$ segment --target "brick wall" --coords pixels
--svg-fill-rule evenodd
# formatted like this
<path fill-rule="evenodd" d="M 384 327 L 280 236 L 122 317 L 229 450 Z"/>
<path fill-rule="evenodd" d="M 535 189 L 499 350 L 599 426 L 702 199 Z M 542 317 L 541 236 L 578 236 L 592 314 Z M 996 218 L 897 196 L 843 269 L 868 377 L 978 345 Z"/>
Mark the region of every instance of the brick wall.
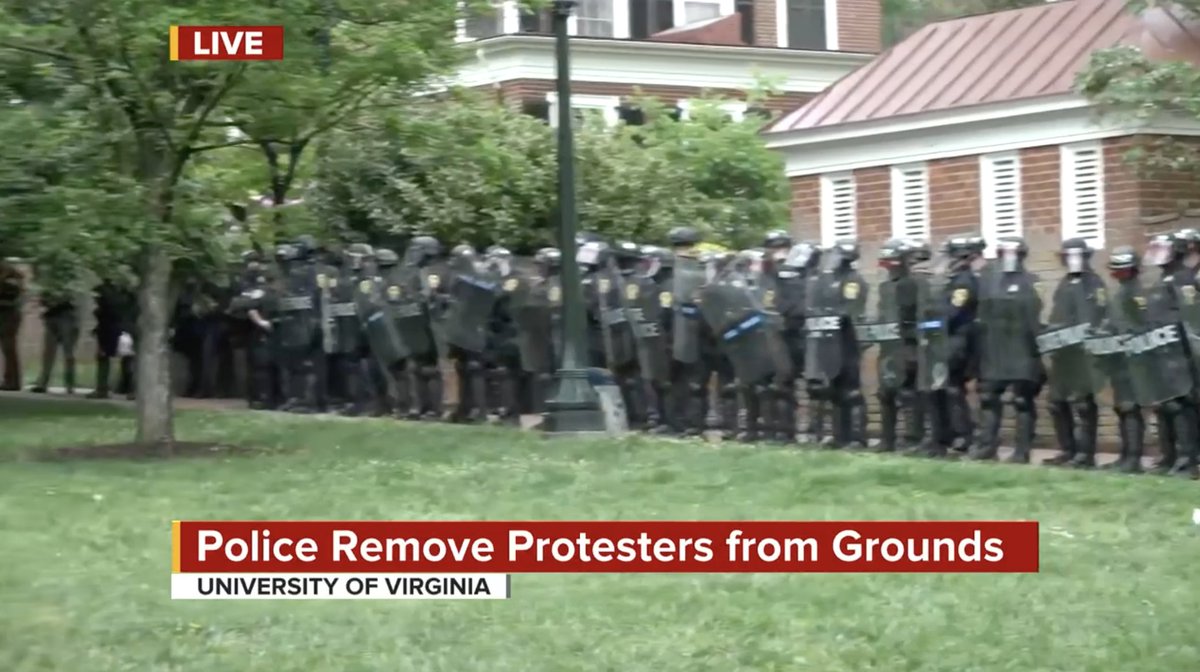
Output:
<path fill-rule="evenodd" d="M 776 12 L 776 4 L 778 0 L 755 0 L 754 13 L 754 25 L 755 45 L 765 47 L 776 47 L 778 43 Z"/>
<path fill-rule="evenodd" d="M 597 95 L 631 97 L 638 95 L 639 88 L 642 95 L 654 96 L 672 104 L 681 99 L 700 97 L 705 90 L 697 87 L 685 86 L 645 86 L 639 87 L 635 85 L 597 82 L 572 82 L 572 93 L 582 95 Z M 545 94 L 554 90 L 555 82 L 551 80 L 522 79 L 505 81 L 498 85 L 498 95 L 504 100 L 516 105 L 523 99 L 544 99 Z M 763 106 L 780 113 L 794 109 L 813 97 L 816 94 L 796 93 L 788 93 L 768 99 Z M 712 90 L 710 93 L 734 99 L 745 98 L 745 92 L 734 90 Z"/>
<path fill-rule="evenodd" d="M 1178 228 L 1177 221 L 1148 226 L 1142 222 L 1146 216 L 1177 212 L 1185 205 L 1195 206 L 1194 179 L 1184 175 L 1140 174 L 1124 157 L 1130 149 L 1153 138 L 1127 137 L 1105 140 L 1103 146 L 1105 173 L 1105 212 L 1107 248 L 1130 244 L 1140 248 L 1149 235 Z M 1042 291 L 1051 291 L 1063 274 L 1056 255 L 1061 239 L 1060 151 L 1058 145 L 1020 149 L 1023 231 L 1030 248 L 1029 268 L 1040 275 Z M 970 156 L 928 161 L 931 235 L 935 244 L 950 236 L 977 233 L 980 229 L 979 157 Z M 890 168 L 875 167 L 855 170 L 857 220 L 863 257 L 858 268 L 873 286 L 882 279 L 876 261 L 878 245 L 890 236 Z M 799 238 L 820 240 L 820 177 L 806 176 L 791 179 L 793 231 Z M 864 364 L 864 384 L 871 397 L 875 390 L 875 364 L 869 354 Z M 1114 441 L 1115 418 L 1106 409 L 1102 414 L 1102 428 L 1110 442 Z M 1039 439 L 1044 445 L 1053 438 L 1048 422 L 1040 423 Z M 874 312 L 877 293 L 872 292 L 870 310 Z M 1098 269 L 1107 255 L 1100 253 L 1096 261 Z M 1100 399 L 1102 409 L 1111 407 L 1106 398 Z"/>
<path fill-rule="evenodd" d="M 881 52 L 882 34 L 882 13 L 880 0 L 836 0 L 838 4 L 838 17 L 839 27 L 838 34 L 840 51 L 875 53 Z"/>

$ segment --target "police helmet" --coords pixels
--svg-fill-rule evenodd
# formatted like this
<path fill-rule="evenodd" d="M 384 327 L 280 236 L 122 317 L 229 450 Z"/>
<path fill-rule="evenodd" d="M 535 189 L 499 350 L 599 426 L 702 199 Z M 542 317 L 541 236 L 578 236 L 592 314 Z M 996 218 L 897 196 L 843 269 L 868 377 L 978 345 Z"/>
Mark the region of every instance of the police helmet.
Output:
<path fill-rule="evenodd" d="M 1107 268 L 1114 271 L 1136 270 L 1138 266 L 1138 254 L 1134 247 L 1126 245 L 1115 247 L 1110 253 L 1107 263 Z"/>
<path fill-rule="evenodd" d="M 766 233 L 763 240 L 762 247 L 769 249 L 790 248 L 793 243 L 791 235 L 784 230 L 776 229 Z"/>
<path fill-rule="evenodd" d="M 399 257 L 395 251 L 387 248 L 377 248 L 375 251 L 375 258 L 378 264 L 382 268 L 389 268 L 399 264 Z"/>
<path fill-rule="evenodd" d="M 668 233 L 668 240 L 671 246 L 676 248 L 696 245 L 700 243 L 701 237 L 699 233 L 695 228 L 688 226 L 679 226 L 671 229 Z"/>
<path fill-rule="evenodd" d="M 556 269 L 560 267 L 562 255 L 560 250 L 554 247 L 544 247 L 537 251 L 534 258 L 535 262 L 549 269 Z"/>

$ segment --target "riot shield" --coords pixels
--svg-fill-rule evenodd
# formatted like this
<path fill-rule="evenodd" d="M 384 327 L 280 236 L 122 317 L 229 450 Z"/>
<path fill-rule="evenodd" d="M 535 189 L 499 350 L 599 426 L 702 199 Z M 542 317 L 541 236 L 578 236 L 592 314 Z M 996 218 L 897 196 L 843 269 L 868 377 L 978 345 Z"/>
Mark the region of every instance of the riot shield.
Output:
<path fill-rule="evenodd" d="M 769 328 L 768 319 L 747 288 L 729 280 L 723 280 L 706 286 L 700 291 L 702 315 L 716 336 L 718 345 L 733 366 L 735 375 L 742 383 L 758 383 L 778 371 L 776 359 L 772 355 L 773 349 L 768 336 Z"/>
<path fill-rule="evenodd" d="M 349 354 L 356 352 L 359 348 L 361 341 L 362 326 L 356 302 L 356 278 L 348 273 L 343 273 L 329 291 L 332 302 L 328 307 L 328 312 L 333 322 L 335 337 L 335 344 L 331 352 Z"/>
<path fill-rule="evenodd" d="M 899 322 L 890 322 L 876 321 L 857 325 L 855 329 L 857 341 L 862 345 L 878 346 L 877 363 L 877 374 L 880 387 L 892 390 L 899 389 L 904 382 L 905 372 L 904 344 Z"/>
<path fill-rule="evenodd" d="M 980 294 L 978 318 L 983 328 L 980 377 L 984 380 L 1038 382 L 1043 373 L 1037 351 L 1036 336 L 1041 329 L 1035 311 L 1036 295 L 1029 277 L 1018 274 L 1007 274 L 998 269 L 984 271 L 980 281 Z"/>
<path fill-rule="evenodd" d="M 500 291 L 500 278 L 492 272 L 479 268 L 469 258 L 458 258 L 450 268 L 452 276 L 449 289 L 449 302 L 443 324 L 446 341 L 450 344 L 471 352 L 482 353 L 487 345 L 489 323 Z"/>
<path fill-rule="evenodd" d="M 1178 304 L 1180 321 L 1187 338 L 1187 348 L 1193 364 L 1193 371 L 1200 371 L 1200 305 L 1197 301 L 1197 290 L 1195 286 L 1187 284 L 1179 287 L 1179 299 Z"/>
<path fill-rule="evenodd" d="M 669 382 L 669 360 L 664 335 L 656 318 L 659 310 L 656 286 L 652 281 L 634 277 L 626 278 L 614 267 L 610 269 L 616 285 L 618 300 L 631 328 L 634 338 L 634 345 L 642 379 L 665 383 Z"/>
<path fill-rule="evenodd" d="M 674 360 L 688 364 L 697 362 L 700 357 L 701 334 L 699 321 L 702 316 L 696 301 L 700 289 L 706 282 L 705 266 L 696 258 L 684 255 L 676 255 L 671 291 L 668 305 L 673 308 L 672 335 L 672 355 Z M 660 297 L 660 303 L 667 301 Z"/>
<path fill-rule="evenodd" d="M 524 371 L 532 373 L 544 373 L 553 371 L 555 366 L 554 351 L 551 342 L 553 330 L 553 308 L 546 283 L 540 279 L 532 279 L 520 278 L 511 292 L 511 307 L 512 317 L 517 329 L 517 343 Z"/>
<path fill-rule="evenodd" d="M 808 301 L 805 323 L 805 379 L 827 384 L 834 380 L 841 372 L 844 360 L 842 331 L 843 321 L 840 308 L 841 296 L 841 283 L 834 280 L 832 274 L 822 273 L 809 279 L 807 291 Z"/>
<path fill-rule="evenodd" d="M 599 320 L 607 368 L 611 371 L 628 365 L 637 360 L 637 353 L 633 326 L 623 308 L 618 290 L 621 280 L 618 273 L 607 267 L 596 270 L 595 285 Z"/>
<path fill-rule="evenodd" d="M 377 362 L 388 369 L 409 355 L 398 332 L 393 307 L 384 294 L 382 278 L 363 278 L 359 283 L 356 296 L 357 312 L 361 321 L 362 330 L 366 337 L 372 354 Z"/>
<path fill-rule="evenodd" d="M 945 291 L 947 286 L 945 277 L 937 276 L 918 275 L 914 277 L 916 281 L 918 321 L 916 326 L 918 342 L 917 355 L 917 388 L 925 393 L 945 389 L 949 371 L 949 358 L 950 348 Z"/>
<path fill-rule="evenodd" d="M 332 307 L 334 300 L 332 293 L 338 284 L 338 279 L 332 268 L 320 266 L 315 269 L 315 282 L 318 294 L 319 313 L 322 349 L 327 354 L 336 353 L 337 335 L 335 318 L 332 313 Z"/>
<path fill-rule="evenodd" d="M 423 357 L 433 352 L 434 346 L 426 304 L 422 291 L 422 280 L 417 268 L 410 267 L 398 267 L 390 270 L 384 281 L 387 287 L 383 290 L 388 308 L 388 314 L 393 322 L 398 339 L 402 358 Z"/>
<path fill-rule="evenodd" d="M 1052 391 L 1059 399 L 1072 400 L 1081 398 L 1097 393 L 1101 387 L 1102 379 L 1087 348 L 1087 343 L 1091 330 L 1090 324 L 1084 323 L 1072 326 L 1049 328 L 1038 335 L 1036 340 L 1039 354 L 1049 359 L 1051 368 L 1049 379 Z"/>
<path fill-rule="evenodd" d="M 1101 381 L 1107 380 L 1112 388 L 1115 403 L 1136 402 L 1136 393 L 1134 389 L 1126 356 L 1127 336 L 1098 331 L 1094 331 L 1085 342 L 1084 346 L 1090 356 Z"/>
<path fill-rule="evenodd" d="M 280 347 L 291 352 L 307 351 L 312 345 L 317 327 L 317 316 L 313 298 L 312 276 L 305 268 L 291 268 L 286 276 L 283 295 L 279 302 L 280 320 L 277 335 L 277 342 Z"/>
<path fill-rule="evenodd" d="M 1180 325 L 1172 324 L 1159 326 L 1143 323 L 1142 328 L 1136 329 L 1125 342 L 1127 359 L 1134 390 L 1138 403 L 1143 406 L 1154 406 L 1170 400 L 1189 395 L 1193 390 L 1194 382 L 1185 342 L 1185 335 Z"/>

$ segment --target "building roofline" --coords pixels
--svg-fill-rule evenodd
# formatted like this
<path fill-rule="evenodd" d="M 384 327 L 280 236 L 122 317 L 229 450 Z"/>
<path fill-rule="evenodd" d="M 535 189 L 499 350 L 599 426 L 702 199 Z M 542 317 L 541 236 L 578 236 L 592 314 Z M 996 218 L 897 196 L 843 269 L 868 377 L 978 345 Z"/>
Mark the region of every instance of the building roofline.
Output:
<path fill-rule="evenodd" d="M 819 93 L 848 72 L 871 59 L 871 54 L 795 50 L 772 47 L 727 46 L 655 41 L 572 37 L 571 77 L 573 81 L 652 87 L 663 86 L 716 90 L 746 90 L 754 88 L 761 76 L 781 93 Z M 502 35 L 462 45 L 474 53 L 445 84 L 469 87 L 494 86 L 513 80 L 554 80 L 556 76 L 553 37 L 539 35 Z"/>
<path fill-rule="evenodd" d="M 786 175 L 796 177 L 999 152 L 1141 134 L 1200 136 L 1200 123 L 1187 119 L 1163 119 L 1141 122 L 1102 116 L 1085 98 L 1073 96 L 1052 96 L 923 113 L 888 119 L 766 135 L 767 145 L 784 155 Z"/>
<path fill-rule="evenodd" d="M 646 53 L 692 55 L 699 53 L 735 57 L 739 56 L 764 61 L 773 61 L 781 63 L 793 63 L 799 60 L 809 63 L 827 63 L 833 65 L 861 65 L 870 61 L 878 54 L 866 52 L 807 50 L 784 48 L 772 46 L 717 45 L 662 41 L 572 36 L 570 40 L 572 52 L 605 53 Z M 464 47 L 498 53 L 508 50 L 529 46 L 553 45 L 554 36 L 527 34 L 505 34 L 462 43 Z"/>

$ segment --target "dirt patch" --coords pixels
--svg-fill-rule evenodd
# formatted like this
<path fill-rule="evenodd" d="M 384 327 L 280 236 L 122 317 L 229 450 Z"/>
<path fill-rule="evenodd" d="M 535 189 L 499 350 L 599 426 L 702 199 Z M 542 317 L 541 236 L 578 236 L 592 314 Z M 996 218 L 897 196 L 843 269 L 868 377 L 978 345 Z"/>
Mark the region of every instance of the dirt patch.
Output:
<path fill-rule="evenodd" d="M 37 456 L 37 460 L 56 462 L 94 460 L 157 460 L 207 458 L 252 455 L 266 451 L 243 447 L 201 442 L 177 442 L 170 444 L 120 443 L 64 447 L 47 450 Z"/>

